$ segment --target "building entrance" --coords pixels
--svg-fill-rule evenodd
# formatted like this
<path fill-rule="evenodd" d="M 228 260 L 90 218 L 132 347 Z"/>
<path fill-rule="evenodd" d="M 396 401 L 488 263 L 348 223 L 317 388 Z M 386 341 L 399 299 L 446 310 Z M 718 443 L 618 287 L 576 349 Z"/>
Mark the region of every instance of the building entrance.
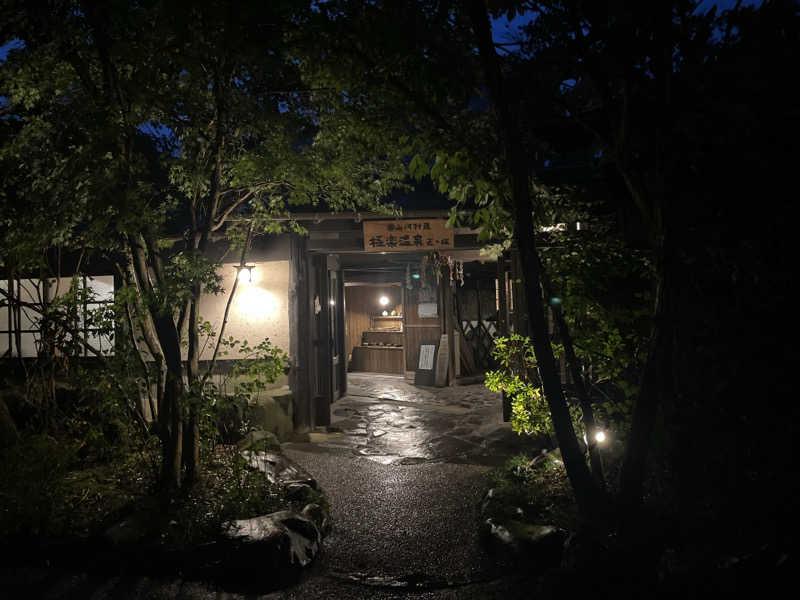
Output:
<path fill-rule="evenodd" d="M 345 298 L 346 346 L 348 350 L 348 372 L 370 372 L 403 375 L 405 371 L 403 289 L 399 281 L 388 284 L 345 283 Z"/>

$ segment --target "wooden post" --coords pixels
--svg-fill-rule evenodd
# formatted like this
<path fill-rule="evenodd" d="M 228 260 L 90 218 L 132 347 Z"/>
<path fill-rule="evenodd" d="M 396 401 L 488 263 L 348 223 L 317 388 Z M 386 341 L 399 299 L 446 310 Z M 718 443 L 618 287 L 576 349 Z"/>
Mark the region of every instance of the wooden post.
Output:
<path fill-rule="evenodd" d="M 499 303 L 497 319 L 497 331 L 498 335 L 504 336 L 508 334 L 508 325 L 509 321 L 508 308 L 507 282 L 506 267 L 507 262 L 505 253 L 499 257 L 497 264 L 497 274 L 499 298 Z"/>
<path fill-rule="evenodd" d="M 499 298 L 499 304 L 497 322 L 497 336 L 508 336 L 509 329 L 508 298 L 507 294 L 506 259 L 506 255 L 504 252 L 499 258 L 497 264 L 497 271 Z M 502 404 L 503 418 L 504 422 L 510 421 L 511 413 L 511 404 L 510 399 L 504 392 L 502 395 Z"/>
<path fill-rule="evenodd" d="M 339 356 L 338 375 L 340 383 L 339 388 L 340 397 L 345 395 L 347 390 L 347 360 L 345 338 L 346 338 L 345 331 L 346 324 L 345 307 L 344 270 L 340 269 L 338 272 L 337 282 L 338 288 L 336 294 L 338 299 L 336 308 L 337 312 L 337 318 L 339 325 L 337 336 L 338 352 Z"/>
<path fill-rule="evenodd" d="M 310 374 L 311 348 L 311 304 L 314 300 L 309 297 L 309 289 L 307 251 L 307 238 L 298 234 L 291 234 L 290 243 L 289 326 L 291 367 L 289 379 L 293 397 L 293 416 L 294 426 L 297 431 L 309 431 L 312 422 Z"/>
<path fill-rule="evenodd" d="M 315 404 L 313 426 L 330 425 L 330 406 L 332 394 L 332 355 L 330 327 L 330 317 L 328 261 L 326 255 L 315 255 L 313 259 L 317 295 L 320 311 L 316 314 L 317 334 L 317 363 L 316 375 L 318 382 L 317 393 L 314 400 Z M 315 303 L 315 313 L 317 308 Z"/>
<path fill-rule="evenodd" d="M 473 339 L 477 342 L 473 344 L 475 361 L 477 370 L 485 370 L 484 363 L 488 365 L 489 363 L 489 356 L 482 356 L 484 348 L 483 347 L 482 332 L 484 329 L 481 310 L 480 281 L 481 280 L 475 281 L 476 301 L 477 325 Z"/>
<path fill-rule="evenodd" d="M 527 318 L 525 314 L 525 300 L 523 291 L 521 267 L 519 252 L 517 249 L 512 249 L 510 260 L 510 272 L 513 308 L 513 328 L 514 332 L 524 336 L 528 335 Z"/>
<path fill-rule="evenodd" d="M 454 349 L 453 354 L 453 361 L 451 361 L 454 366 L 452 385 L 461 374 L 461 336 L 459 331 L 453 330 L 452 336 Z"/>
<path fill-rule="evenodd" d="M 456 359 L 454 335 L 455 321 L 453 306 L 453 289 L 448 278 L 443 277 L 443 282 L 445 306 L 445 324 L 448 342 L 448 374 L 447 381 L 448 385 L 454 385 L 456 372 L 455 359 Z"/>

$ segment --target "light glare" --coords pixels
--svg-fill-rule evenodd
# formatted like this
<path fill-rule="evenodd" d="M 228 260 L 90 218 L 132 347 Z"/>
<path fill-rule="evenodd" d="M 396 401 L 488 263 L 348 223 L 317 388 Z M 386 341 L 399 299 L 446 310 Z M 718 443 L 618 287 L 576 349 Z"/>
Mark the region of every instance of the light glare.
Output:
<path fill-rule="evenodd" d="M 252 285 L 242 288 L 241 292 L 237 292 L 237 312 L 247 319 L 263 319 L 270 318 L 274 316 L 279 307 L 279 303 L 276 297 L 270 292 L 255 285 Z"/>

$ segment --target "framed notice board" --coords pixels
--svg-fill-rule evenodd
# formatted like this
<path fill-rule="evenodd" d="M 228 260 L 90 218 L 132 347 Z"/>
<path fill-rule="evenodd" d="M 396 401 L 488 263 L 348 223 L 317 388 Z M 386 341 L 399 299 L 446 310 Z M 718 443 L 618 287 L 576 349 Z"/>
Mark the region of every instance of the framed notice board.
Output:
<path fill-rule="evenodd" d="M 419 344 L 419 359 L 415 369 L 414 385 L 420 385 L 431 386 L 435 385 L 437 357 L 439 342 L 432 340 L 422 340 Z"/>

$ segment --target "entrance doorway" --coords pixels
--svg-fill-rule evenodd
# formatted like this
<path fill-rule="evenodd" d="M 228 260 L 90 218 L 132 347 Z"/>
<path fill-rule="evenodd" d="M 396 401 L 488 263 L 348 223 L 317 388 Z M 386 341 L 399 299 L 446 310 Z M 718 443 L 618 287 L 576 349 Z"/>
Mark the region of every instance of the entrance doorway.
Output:
<path fill-rule="evenodd" d="M 400 282 L 377 283 L 345 282 L 345 344 L 348 363 L 348 372 L 366 372 L 399 375 L 405 374 L 404 314 L 404 290 Z"/>

